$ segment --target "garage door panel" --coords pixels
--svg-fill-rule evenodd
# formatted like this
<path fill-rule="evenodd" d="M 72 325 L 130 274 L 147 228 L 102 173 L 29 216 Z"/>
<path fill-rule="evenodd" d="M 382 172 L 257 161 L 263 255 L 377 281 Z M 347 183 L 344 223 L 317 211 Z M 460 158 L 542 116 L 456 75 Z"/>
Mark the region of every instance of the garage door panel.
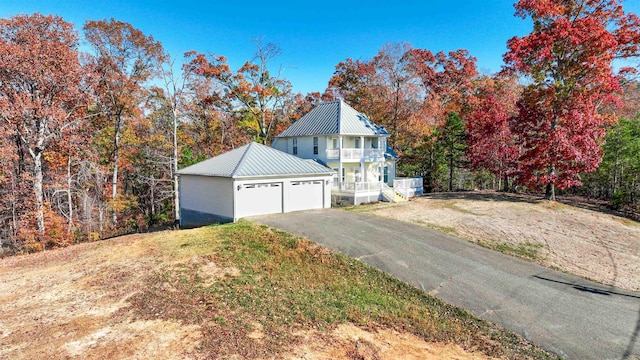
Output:
<path fill-rule="evenodd" d="M 318 209 L 323 208 L 324 196 L 324 187 L 323 181 L 296 181 L 292 182 L 288 189 L 288 202 L 287 211 L 294 211 L 314 209 Z"/>
<path fill-rule="evenodd" d="M 236 202 L 237 207 L 236 212 L 236 217 L 242 217 L 278 213 L 283 211 L 282 201 L 283 197 L 283 183 L 255 183 L 253 184 L 245 184 L 237 191 Z"/>

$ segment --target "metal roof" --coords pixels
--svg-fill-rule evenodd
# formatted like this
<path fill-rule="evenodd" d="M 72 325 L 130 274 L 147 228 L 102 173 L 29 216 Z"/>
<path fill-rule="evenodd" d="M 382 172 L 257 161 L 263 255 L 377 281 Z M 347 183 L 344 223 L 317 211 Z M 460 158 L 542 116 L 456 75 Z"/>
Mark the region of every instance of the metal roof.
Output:
<path fill-rule="evenodd" d="M 277 137 L 291 137 L 321 135 L 359 135 L 363 136 L 378 135 L 389 135 L 386 129 L 375 124 L 365 115 L 357 111 L 340 99 L 340 101 L 321 103 L 294 123 Z"/>
<path fill-rule="evenodd" d="M 178 171 L 180 175 L 198 175 L 236 178 L 262 176 L 291 175 L 328 175 L 333 173 L 332 170 L 315 162 L 308 161 L 272 148 L 253 142 L 215 157 L 203 161 Z"/>

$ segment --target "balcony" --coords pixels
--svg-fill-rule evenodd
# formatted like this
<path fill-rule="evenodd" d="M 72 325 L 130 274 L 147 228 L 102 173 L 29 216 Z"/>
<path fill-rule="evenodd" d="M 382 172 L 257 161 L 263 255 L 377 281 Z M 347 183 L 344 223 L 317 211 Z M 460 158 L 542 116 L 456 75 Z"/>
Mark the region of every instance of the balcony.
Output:
<path fill-rule="evenodd" d="M 359 161 L 363 160 L 368 161 L 378 161 L 384 159 L 384 150 L 377 148 L 343 148 L 340 153 L 340 149 L 330 149 L 326 150 L 327 160 L 336 160 L 340 159 L 343 161 Z"/>

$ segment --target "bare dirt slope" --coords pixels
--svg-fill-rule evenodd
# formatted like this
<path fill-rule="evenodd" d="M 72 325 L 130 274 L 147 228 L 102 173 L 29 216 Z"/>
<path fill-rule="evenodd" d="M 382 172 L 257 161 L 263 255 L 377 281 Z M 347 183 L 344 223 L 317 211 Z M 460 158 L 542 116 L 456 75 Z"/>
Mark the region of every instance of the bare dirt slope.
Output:
<path fill-rule="evenodd" d="M 551 202 L 528 195 L 517 195 L 488 192 L 444 193 L 430 195 L 399 204 L 378 204 L 364 209 L 376 215 L 416 223 L 503 251 L 527 258 L 547 266 L 623 289 L 640 291 L 640 223 L 624 218 L 601 212 L 574 207 L 558 202 Z"/>
<path fill-rule="evenodd" d="M 194 261 L 209 261 L 201 267 L 209 273 L 201 275 L 215 282 L 217 277 L 233 275 L 238 269 L 225 269 L 197 254 L 181 253 L 179 257 L 162 249 L 167 239 L 195 237 L 200 229 L 186 231 L 127 236 L 105 241 L 76 245 L 68 248 L 24 256 L 0 259 L 0 359 L 182 359 L 217 358 L 216 354 L 205 353 L 198 349 L 202 336 L 200 327 L 167 320 L 139 320 L 126 310 L 130 298 L 141 291 L 144 278 L 152 271 Z M 401 357 L 407 359 L 485 359 L 482 355 L 467 353 L 455 344 L 428 343 L 416 336 L 394 330 L 366 330 L 351 324 L 345 324 L 323 332 L 317 330 L 296 334 L 304 340 L 277 357 L 297 359 L 393 359 Z M 258 326 L 248 337 L 261 342 L 265 335 Z"/>

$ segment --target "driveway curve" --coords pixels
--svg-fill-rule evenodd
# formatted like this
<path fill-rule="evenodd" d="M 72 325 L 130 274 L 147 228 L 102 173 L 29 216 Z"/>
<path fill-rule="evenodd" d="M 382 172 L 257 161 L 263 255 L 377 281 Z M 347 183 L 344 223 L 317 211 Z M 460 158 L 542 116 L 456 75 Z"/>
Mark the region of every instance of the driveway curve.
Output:
<path fill-rule="evenodd" d="M 592 282 L 502 254 L 436 231 L 417 225 L 379 217 L 336 209 L 316 210 L 256 217 L 255 221 L 299 235 L 352 257 L 358 259 L 449 303 L 463 308 L 484 319 L 500 325 L 538 344 L 549 351 L 568 359 L 620 359 L 640 357 L 640 293 L 625 291 Z"/>

